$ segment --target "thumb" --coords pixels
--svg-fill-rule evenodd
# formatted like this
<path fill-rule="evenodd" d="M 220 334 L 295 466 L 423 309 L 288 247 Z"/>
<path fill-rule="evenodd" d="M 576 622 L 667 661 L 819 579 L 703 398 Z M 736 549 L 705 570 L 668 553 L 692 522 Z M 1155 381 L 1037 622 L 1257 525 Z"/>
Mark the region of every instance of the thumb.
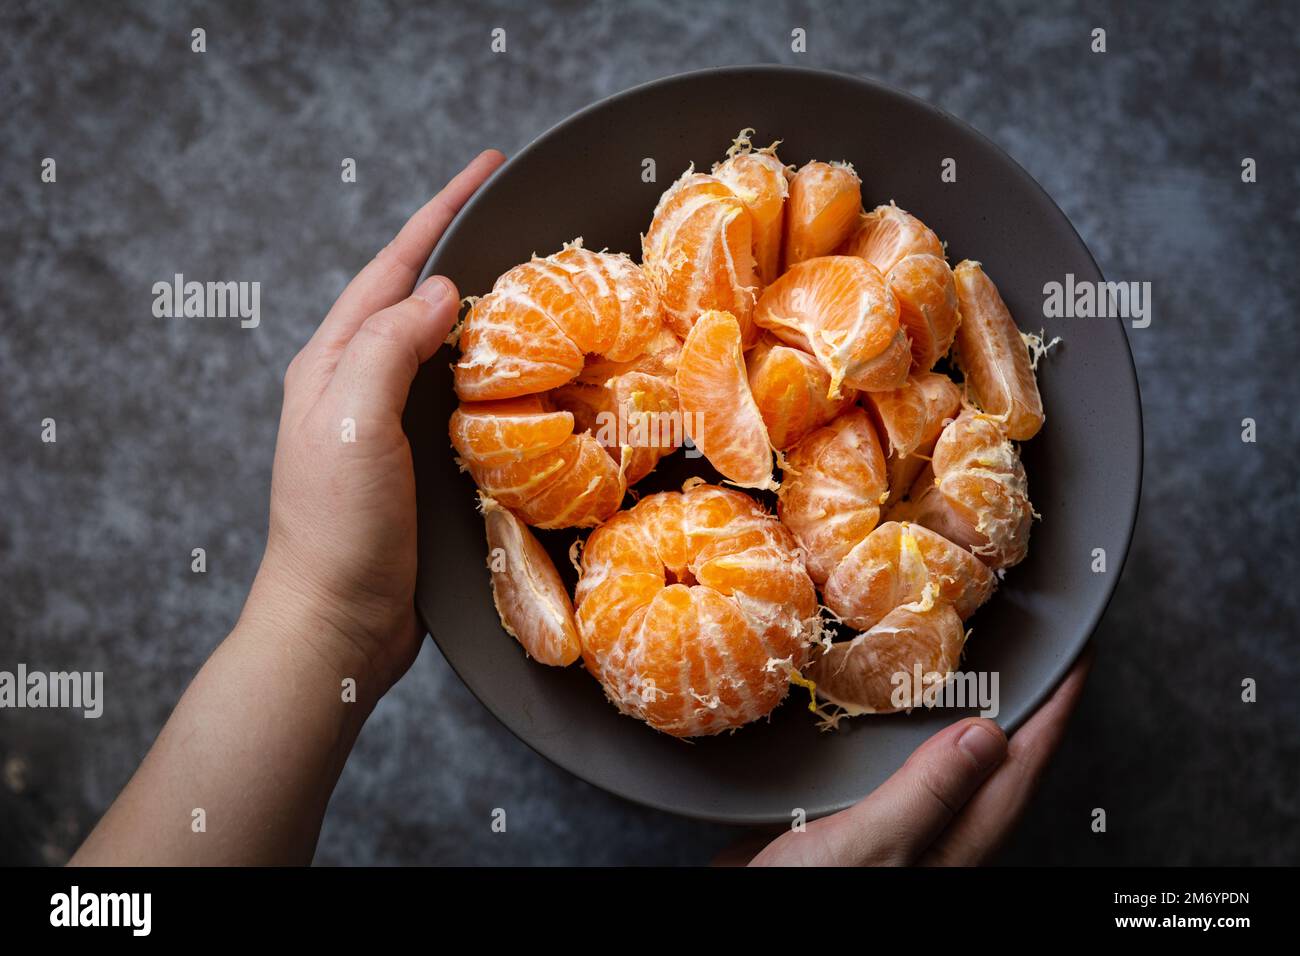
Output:
<path fill-rule="evenodd" d="M 340 357 L 326 392 L 336 404 L 348 406 L 356 417 L 400 417 L 412 382 L 420 365 L 434 354 L 445 340 L 456 318 L 459 300 L 455 286 L 446 277 L 434 276 L 426 280 L 407 298 L 370 316 L 358 329 Z"/>
<path fill-rule="evenodd" d="M 809 825 L 805 833 L 786 833 L 755 858 L 755 864 L 787 865 L 794 863 L 849 866 L 876 865 L 904 865 L 912 863 L 931 844 L 1007 754 L 1005 733 L 992 721 L 975 718 L 956 723 L 931 737 L 882 785 L 853 807 Z"/>

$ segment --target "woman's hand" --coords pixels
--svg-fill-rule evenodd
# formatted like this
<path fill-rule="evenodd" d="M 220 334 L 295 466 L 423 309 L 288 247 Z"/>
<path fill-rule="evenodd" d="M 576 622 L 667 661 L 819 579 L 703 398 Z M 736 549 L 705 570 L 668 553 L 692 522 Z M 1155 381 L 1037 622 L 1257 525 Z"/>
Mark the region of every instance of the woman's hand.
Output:
<path fill-rule="evenodd" d="M 977 865 L 988 861 L 1017 823 L 1034 792 L 1045 766 L 1062 740 L 1067 722 L 1079 699 L 1091 663 L 1092 651 L 1088 648 L 1054 693 L 1009 740 L 994 722 L 976 718 L 960 721 L 942 730 L 920 746 L 893 776 L 853 807 L 809 824 L 803 832 L 788 832 L 766 845 L 750 862 L 754 865 L 866 866 L 871 865 Z M 723 864 L 745 863 L 756 848 L 751 840 L 726 851 L 716 862 Z"/>
<path fill-rule="evenodd" d="M 196 675 L 137 772 L 71 861 L 82 865 L 269 864 L 310 862 L 326 807 L 347 756 L 371 708 L 414 660 L 421 640 L 412 605 L 416 570 L 416 512 L 412 459 L 400 419 L 416 370 L 443 342 L 458 312 L 458 293 L 448 280 L 436 277 L 411 290 L 430 252 L 457 211 L 503 160 L 501 153 L 482 153 L 407 223 L 400 233 L 349 285 L 285 375 L 285 393 L 273 472 L 269 536 L 263 561 L 239 622 Z"/>
<path fill-rule="evenodd" d="M 409 668 L 421 641 L 413 605 L 417 558 L 415 487 L 411 453 L 400 419 L 416 369 L 442 345 L 458 314 L 459 294 L 449 279 L 435 276 L 411 290 L 430 252 L 459 209 L 505 158 L 491 149 L 476 158 L 406 224 L 402 230 L 347 287 L 315 333 L 288 367 L 273 472 L 268 546 L 244 614 L 249 619 L 284 616 L 311 621 L 319 652 L 335 657 L 382 694 Z"/>

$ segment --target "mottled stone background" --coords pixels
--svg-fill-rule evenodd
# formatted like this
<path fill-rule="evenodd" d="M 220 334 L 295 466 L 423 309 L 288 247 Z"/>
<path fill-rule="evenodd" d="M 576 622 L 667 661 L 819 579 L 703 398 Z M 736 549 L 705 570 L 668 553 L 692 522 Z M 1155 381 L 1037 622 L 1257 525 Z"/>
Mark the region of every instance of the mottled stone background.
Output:
<path fill-rule="evenodd" d="M 191 676 L 234 621 L 261 553 L 282 369 L 349 278 L 425 198 L 483 146 L 512 152 L 567 114 L 609 93 L 674 72 L 720 64 L 775 61 L 874 76 L 934 102 L 982 130 L 1033 173 L 1072 219 L 1109 278 L 1154 283 L 1154 324 L 1129 333 L 1141 380 L 1146 426 L 1146 479 L 1139 527 L 1122 586 L 1098 633 L 1098 663 L 1069 738 L 1004 860 L 1017 863 L 1300 863 L 1300 665 L 1297 652 L 1297 304 L 1299 19 L 1294 5 L 771 3 L 658 3 L 362 4 L 5 3 L 0 18 L 0 350 L 3 505 L 0 523 L 0 668 L 104 669 L 110 705 L 98 722 L 55 711 L 0 711 L 0 862 L 63 862 L 128 778 Z M 643 810 L 591 788 L 541 760 L 484 712 L 431 645 L 367 725 L 333 800 L 317 854 L 321 863 L 689 863 L 705 861 L 736 832 Z M 151 283 L 173 275 L 263 282 L 263 323 L 254 333 L 224 322 L 153 320 Z M 493 806 L 510 807 L 510 834 L 489 833 Z M 208 574 L 189 573 L 190 548 L 208 549 Z M 1239 702 L 1242 677 L 1259 680 L 1259 703 Z M 489 31 L 508 29 L 508 54 L 489 53 Z M 357 158 L 359 182 L 340 183 L 342 157 Z M 1091 808 L 1108 810 L 1108 833 L 1089 832 Z M 1109 53 L 1089 52 L 1092 28 L 1107 29 Z M 42 158 L 57 159 L 58 184 L 40 183 Z M 1239 440 L 1244 416 L 1258 419 L 1258 444 Z M 58 420 L 58 444 L 40 442 L 42 418 Z M 1241 183 L 1242 157 L 1257 159 L 1259 182 Z M 209 52 L 190 52 L 190 30 L 205 27 Z M 791 53 L 790 30 L 807 29 L 808 53 Z"/>

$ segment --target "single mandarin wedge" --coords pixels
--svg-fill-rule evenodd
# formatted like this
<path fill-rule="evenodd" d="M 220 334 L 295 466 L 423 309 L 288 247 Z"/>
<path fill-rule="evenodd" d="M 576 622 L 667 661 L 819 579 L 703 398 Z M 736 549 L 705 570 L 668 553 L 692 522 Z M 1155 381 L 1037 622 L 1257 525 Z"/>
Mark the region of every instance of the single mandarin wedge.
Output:
<path fill-rule="evenodd" d="M 767 429 L 772 446 L 781 450 L 788 449 L 810 433 L 828 422 L 854 402 L 856 391 L 844 388 L 839 399 L 829 399 L 830 377 L 815 358 L 802 350 L 784 345 L 770 335 L 765 335 L 746 357 L 750 388 Z"/>
<path fill-rule="evenodd" d="M 598 332 L 594 346 L 585 350 L 618 362 L 634 360 L 643 354 L 648 344 L 663 327 L 662 312 L 657 292 L 643 269 L 626 255 L 591 251 L 584 248 L 580 237 L 549 258 L 566 271 L 575 288 L 580 292 L 596 316 Z"/>
<path fill-rule="evenodd" d="M 851 408 L 795 445 L 787 455 L 779 497 L 778 511 L 782 522 L 792 531 L 804 553 L 809 574 L 816 583 L 822 586 L 843 557 L 875 528 L 880 516 L 880 508 L 887 492 L 885 460 L 875 431 L 862 408 Z"/>
<path fill-rule="evenodd" d="M 958 666 L 966 638 L 961 619 L 951 607 L 940 602 L 925 610 L 914 610 L 904 606 L 895 609 L 869 630 L 846 642 L 836 643 L 815 659 L 804 675 L 816 683 L 816 693 L 850 715 L 895 713 L 923 705 L 926 686 L 941 684 Z M 921 693 L 917 695 L 918 671 L 920 675 Z"/>
<path fill-rule="evenodd" d="M 661 196 L 649 228 L 642 240 L 644 268 L 659 294 L 665 319 L 677 336 L 685 338 L 699 315 L 710 310 L 725 310 L 735 316 L 748 346 L 756 337 L 752 330 L 752 312 L 756 293 L 752 219 L 742 200 L 717 178 L 688 171 Z"/>
<path fill-rule="evenodd" d="M 556 448 L 529 459 L 495 464 L 485 464 L 463 456 L 461 460 L 481 491 L 515 512 L 529 524 L 542 528 L 587 527 L 597 524 L 617 510 L 626 490 L 626 482 L 620 467 L 589 432 L 570 436 Z"/>
<path fill-rule="evenodd" d="M 646 476 L 663 457 L 680 447 L 684 434 L 675 386 L 671 378 L 634 371 L 629 371 L 612 376 L 599 385 L 577 382 L 556 389 L 548 394 L 549 401 L 572 416 L 577 431 L 590 431 L 616 462 L 623 465 L 627 484 L 632 485 Z"/>
<path fill-rule="evenodd" d="M 910 341 L 912 370 L 927 371 L 950 350 L 961 319 L 953 271 L 941 257 L 928 254 L 916 254 L 905 257 L 892 267 L 886 276 L 886 281 L 899 302 L 901 324 Z"/>
<path fill-rule="evenodd" d="M 800 168 L 791 181 L 786 205 L 784 266 L 787 270 L 803 261 L 829 255 L 849 237 L 861 215 L 861 181 L 851 166 L 841 163 L 831 164 L 813 161 Z"/>
<path fill-rule="evenodd" d="M 773 333 L 779 340 L 814 355 L 830 375 L 829 398 L 840 398 L 842 383 L 858 389 L 887 390 L 902 386 L 912 359 L 907 340 L 899 325 L 899 303 L 876 268 L 859 257 L 829 256 L 798 263 L 764 291 L 755 310 L 755 323 Z"/>
<path fill-rule="evenodd" d="M 799 671 L 809 659 L 812 638 L 818 629 L 816 595 L 787 530 L 744 493 L 701 483 L 684 492 L 656 493 L 593 530 L 583 551 L 576 595 L 578 628 L 584 662 L 619 710 L 673 736 L 691 737 L 733 730 L 768 714 L 787 694 L 790 670 Z"/>
<path fill-rule="evenodd" d="M 960 410 L 962 396 L 959 387 L 943 373 L 922 372 L 911 375 L 902 387 L 893 391 L 862 393 L 863 404 L 871 413 L 886 447 L 886 458 L 891 501 L 900 498 L 906 494 L 925 465 L 946 422 L 955 418 Z"/>
<path fill-rule="evenodd" d="M 462 403 L 450 417 L 449 430 L 453 445 L 462 459 L 471 460 L 480 465 L 491 465 L 532 459 L 561 445 L 574 432 L 574 415 L 567 411 L 557 411 L 547 408 L 539 396 L 531 396 L 487 402 Z"/>
<path fill-rule="evenodd" d="M 984 412 L 1004 419 L 1006 436 L 1017 441 L 1029 440 L 1038 432 L 1044 421 L 1043 408 L 1027 346 L 996 287 L 977 262 L 965 260 L 954 271 L 962 319 L 956 335 L 956 360 L 964 375 L 970 395 Z"/>
<path fill-rule="evenodd" d="M 776 157 L 775 144 L 763 150 L 752 150 L 749 138 L 754 132 L 751 128 L 741 132 L 724 162 L 713 166 L 712 175 L 730 188 L 749 211 L 752 223 L 755 270 L 759 285 L 764 286 L 775 280 L 780 273 L 785 206 L 789 190 L 790 170 Z"/>
<path fill-rule="evenodd" d="M 971 551 L 993 570 L 1016 565 L 1026 554 L 1034 512 L 1028 496 L 1026 475 L 1018 453 L 1004 434 L 998 419 L 968 408 L 944 428 L 935 446 L 932 461 L 919 475 L 906 500 L 889 508 L 889 519 L 919 523 Z"/>
<path fill-rule="evenodd" d="M 546 665 L 566 666 L 577 660 L 581 652 L 572 603 L 554 564 L 534 535 L 520 519 L 489 496 L 481 496 L 481 507 L 485 520 L 493 598 L 503 626 L 521 645 L 529 656 Z"/>
<path fill-rule="evenodd" d="M 854 388 L 867 392 L 895 389 L 905 382 L 908 370 L 912 363 L 912 354 L 906 332 L 900 329 L 883 352 L 862 364 L 854 373 L 850 383 Z"/>
<path fill-rule="evenodd" d="M 737 485 L 761 489 L 774 489 L 771 445 L 761 413 L 751 392 L 742 349 L 741 331 L 734 317 L 725 312 L 711 311 L 701 315 L 688 335 L 679 360 L 675 381 L 686 432 L 694 444 L 718 472 Z"/>
<path fill-rule="evenodd" d="M 889 521 L 876 528 L 841 559 L 825 583 L 823 594 L 826 606 L 848 626 L 863 630 L 872 627 L 896 607 L 906 604 L 922 604 L 933 600 L 952 605 L 964 621 L 991 596 L 997 582 L 992 572 L 969 551 L 921 526 Z"/>
<path fill-rule="evenodd" d="M 461 356 L 453 369 L 456 393 L 462 401 L 481 401 L 509 398 L 540 392 L 565 383 L 577 375 L 584 365 L 584 351 L 568 336 L 553 313 L 559 309 L 579 314 L 574 323 L 595 322 L 589 307 L 566 277 L 567 294 L 553 278 L 529 267 L 522 273 L 512 270 L 500 279 L 492 292 L 475 302 L 463 323 L 458 340 Z"/>
<path fill-rule="evenodd" d="M 915 217 L 891 203 L 879 206 L 861 218 L 851 236 L 838 251 L 842 254 L 855 256 L 865 259 L 886 275 L 905 257 L 916 254 L 926 254 L 942 259 L 946 258 L 943 246 L 936 234 Z"/>

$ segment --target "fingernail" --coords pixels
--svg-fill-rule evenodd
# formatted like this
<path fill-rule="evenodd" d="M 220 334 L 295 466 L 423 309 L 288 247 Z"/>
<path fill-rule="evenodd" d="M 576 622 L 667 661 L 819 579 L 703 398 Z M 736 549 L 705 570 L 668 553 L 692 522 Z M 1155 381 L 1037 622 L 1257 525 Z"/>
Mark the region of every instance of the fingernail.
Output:
<path fill-rule="evenodd" d="M 432 276 L 426 280 L 414 291 L 413 295 L 433 305 L 439 304 L 452 294 L 452 287 L 448 280 L 440 276 Z"/>
<path fill-rule="evenodd" d="M 959 737 L 958 746 L 969 756 L 977 770 L 985 771 L 1001 762 L 1005 752 L 1004 739 L 996 735 L 982 724 L 973 722 Z"/>

